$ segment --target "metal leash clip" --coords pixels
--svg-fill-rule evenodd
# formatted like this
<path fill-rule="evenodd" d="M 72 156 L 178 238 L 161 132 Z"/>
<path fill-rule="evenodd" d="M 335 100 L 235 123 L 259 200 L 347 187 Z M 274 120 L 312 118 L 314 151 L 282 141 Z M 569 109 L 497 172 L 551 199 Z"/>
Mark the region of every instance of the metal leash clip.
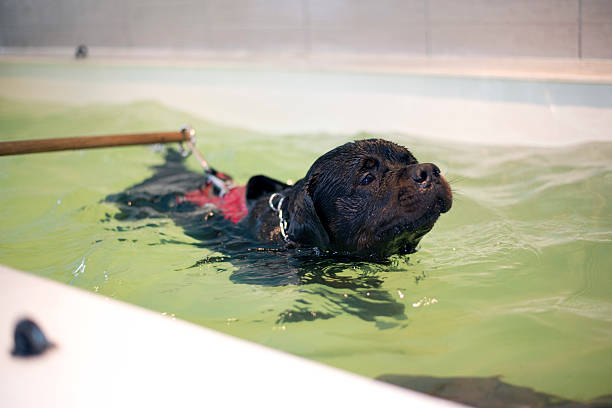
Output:
<path fill-rule="evenodd" d="M 270 196 L 269 201 L 269 206 L 273 211 L 278 213 L 280 230 L 282 236 L 286 242 L 289 242 L 289 238 L 286 232 L 288 225 L 286 220 L 283 216 L 282 205 L 286 197 L 279 193 L 275 193 Z M 275 207 L 273 202 L 276 196 L 280 197 L 280 199 L 277 206 Z"/>
<path fill-rule="evenodd" d="M 188 157 L 195 149 L 195 129 L 188 125 L 184 125 L 181 129 L 181 132 L 185 138 L 187 142 L 189 149 L 185 149 L 183 142 L 179 143 L 178 151 L 182 157 Z"/>
<path fill-rule="evenodd" d="M 182 142 L 179 146 L 179 151 L 183 157 L 187 157 L 190 153 L 194 155 L 203 169 L 206 176 L 206 180 L 207 184 L 210 183 L 215 187 L 217 197 L 222 197 L 230 191 L 233 186 L 231 178 L 225 175 L 226 179 L 217 175 L 219 173 L 209 166 L 205 159 L 202 156 L 195 147 L 195 129 L 188 125 L 184 125 L 181 131 L 185 137 L 189 151 L 184 148 Z"/>

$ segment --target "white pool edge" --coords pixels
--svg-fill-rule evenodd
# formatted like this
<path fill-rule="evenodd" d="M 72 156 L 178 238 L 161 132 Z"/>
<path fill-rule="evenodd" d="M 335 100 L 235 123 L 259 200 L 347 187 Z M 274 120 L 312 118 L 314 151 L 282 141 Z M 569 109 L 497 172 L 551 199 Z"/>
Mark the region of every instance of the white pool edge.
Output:
<path fill-rule="evenodd" d="M 85 406 L 237 406 L 242 405 L 289 406 L 375 406 L 387 406 L 452 407 L 460 405 L 363 377 L 233 337 L 177 319 L 172 319 L 151 311 L 0 265 L 0 400 L 3 406 L 17 407 L 44 406 L 78 407 Z M 41 356 L 23 359 L 11 356 L 15 323 L 22 317 L 29 317 L 39 324 L 47 337 L 58 346 Z"/>
<path fill-rule="evenodd" d="M 391 73 L 395 74 L 474 78 L 506 79 L 579 83 L 612 84 L 612 59 L 585 58 L 581 59 L 567 58 L 480 56 L 459 56 L 447 55 L 427 56 L 384 53 L 316 52 L 307 54 L 286 52 L 251 52 L 213 51 L 202 49 L 185 49 L 150 47 L 110 47 L 96 46 L 89 47 L 90 55 L 86 60 L 79 61 L 80 64 L 127 65 L 190 67 L 206 67 L 247 69 L 270 68 L 285 70 L 299 69 L 344 72 Z M 15 47 L 0 46 L 0 61 L 64 63 L 74 60 L 75 47 Z"/>

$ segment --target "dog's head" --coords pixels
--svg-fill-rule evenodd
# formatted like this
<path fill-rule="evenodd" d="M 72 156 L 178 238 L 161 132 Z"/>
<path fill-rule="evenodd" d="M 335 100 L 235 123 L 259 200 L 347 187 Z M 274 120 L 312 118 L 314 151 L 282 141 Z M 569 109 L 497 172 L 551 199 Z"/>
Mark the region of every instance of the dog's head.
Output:
<path fill-rule="evenodd" d="M 430 231 L 441 213 L 449 211 L 452 203 L 452 191 L 436 165 L 429 163 L 419 163 L 407 149 L 394 143 L 378 139 L 369 139 L 345 144 L 325 154 L 315 161 L 304 179 L 297 184 L 289 221 L 289 237 L 299 244 L 315 246 L 321 249 L 348 255 L 362 257 L 384 258 L 397 253 L 412 253 L 421 237 Z"/>

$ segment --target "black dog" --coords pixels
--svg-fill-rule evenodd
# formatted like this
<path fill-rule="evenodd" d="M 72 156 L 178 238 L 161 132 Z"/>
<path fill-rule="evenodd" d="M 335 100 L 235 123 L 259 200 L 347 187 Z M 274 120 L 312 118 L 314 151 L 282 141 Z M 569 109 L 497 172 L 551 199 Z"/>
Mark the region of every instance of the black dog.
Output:
<path fill-rule="evenodd" d="M 169 217 L 189 235 L 202 242 L 202 246 L 226 250 L 230 240 L 232 248 L 239 242 L 250 247 L 262 242 L 284 247 L 312 248 L 316 252 L 373 260 L 383 260 L 393 254 L 413 253 L 420 239 L 431 229 L 441 213 L 447 212 L 452 204 L 452 191 L 436 166 L 430 163 L 420 164 L 406 148 L 384 140 L 372 139 L 347 143 L 325 154 L 315 161 L 305 177 L 292 186 L 262 175 L 251 177 L 246 188 L 246 202 L 248 213 L 237 226 L 222 217 L 209 217 L 210 208 L 176 199 L 202 184 L 203 176 L 185 169 L 180 154 L 169 150 L 165 165 L 155 167 L 155 175 L 122 193 L 108 196 L 106 200 L 117 204 L 121 210 L 114 218 L 121 220 Z M 256 241 L 250 241 L 245 234 L 245 228 Z"/>
<path fill-rule="evenodd" d="M 249 180 L 245 197 L 250 211 L 240 223 L 235 224 L 209 207 L 178 199 L 205 182 L 202 173 L 190 171 L 184 164 L 185 158 L 173 150 L 167 150 L 164 163 L 153 167 L 151 177 L 105 199 L 120 210 L 114 214 L 108 213 L 100 220 L 118 241 L 127 241 L 121 235 L 140 228 L 158 229 L 159 242 L 149 241 L 146 245 L 184 244 L 208 249 L 189 269 L 210 263 L 219 271 L 228 270 L 227 262 L 232 262 L 230 280 L 235 283 L 272 286 L 287 285 L 313 285 L 309 293 L 318 294 L 336 307 L 320 310 L 298 302 L 279 315 L 278 323 L 315 319 L 328 319 L 344 312 L 389 328 L 406 320 L 404 303 L 397 301 L 394 295 L 381 288 L 383 281 L 377 274 L 390 266 L 408 263 L 408 259 L 384 259 L 390 254 L 412 252 L 422 236 L 429 231 L 441 212 L 447 211 L 451 205 L 451 190 L 434 165 L 418 163 L 408 150 L 395 144 L 380 140 L 367 140 L 346 144 L 324 155 L 315 162 L 305 178 L 290 186 L 264 176 L 255 176 Z M 167 235 L 163 228 L 168 218 L 188 236 L 196 240 L 183 242 Z M 408 266 L 416 282 L 422 279 L 422 272 Z M 321 252 L 343 254 L 349 257 L 315 256 Z M 148 219 L 150 223 L 131 226 L 126 222 Z M 288 223 L 283 228 L 288 239 L 282 238 L 281 219 Z M 299 246 L 294 251 L 284 251 L 287 246 Z M 347 275 L 346 269 L 352 267 L 357 272 Z"/>
<path fill-rule="evenodd" d="M 391 142 L 379 139 L 370 139 L 345 144 L 325 154 L 315 161 L 305 177 L 292 186 L 263 176 L 255 176 L 248 181 L 246 195 L 249 213 L 242 222 L 258 240 L 301 247 L 314 247 L 324 252 L 363 258 L 383 259 L 393 254 L 413 252 L 423 235 L 430 231 L 440 214 L 448 211 L 452 204 L 452 191 L 436 165 L 429 163 L 420 164 L 407 149 Z"/>

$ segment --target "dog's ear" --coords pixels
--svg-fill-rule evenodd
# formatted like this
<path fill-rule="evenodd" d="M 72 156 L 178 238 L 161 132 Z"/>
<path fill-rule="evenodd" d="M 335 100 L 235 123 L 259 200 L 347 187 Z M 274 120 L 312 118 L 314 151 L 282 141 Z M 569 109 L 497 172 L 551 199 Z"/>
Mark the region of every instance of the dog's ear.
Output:
<path fill-rule="evenodd" d="M 282 191 L 290 186 L 277 180 L 261 175 L 257 175 L 250 178 L 246 187 L 246 198 L 248 211 L 251 211 L 252 206 L 264 195 Z"/>
<path fill-rule="evenodd" d="M 302 246 L 312 246 L 316 247 L 325 252 L 329 247 L 330 242 L 329 237 L 317 213 L 313 202 L 312 195 L 316 178 L 311 178 L 299 191 L 295 198 L 293 208 L 290 215 L 289 224 L 288 235 L 291 240 Z"/>

